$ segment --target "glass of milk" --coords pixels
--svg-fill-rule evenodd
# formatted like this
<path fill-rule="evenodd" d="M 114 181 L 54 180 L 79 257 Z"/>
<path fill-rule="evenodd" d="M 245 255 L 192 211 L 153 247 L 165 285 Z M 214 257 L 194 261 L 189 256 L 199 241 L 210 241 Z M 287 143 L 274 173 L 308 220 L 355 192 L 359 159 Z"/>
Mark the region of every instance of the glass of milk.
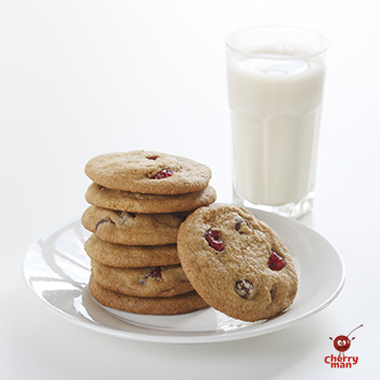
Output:
<path fill-rule="evenodd" d="M 324 81 L 326 68 L 325 61 L 328 44 L 326 38 L 312 31 L 288 27 L 260 26 L 239 31 L 227 37 L 227 65 L 228 91 L 231 119 L 234 160 L 234 179 L 233 190 L 235 203 L 297 218 L 311 210 L 314 196 L 316 166 Z"/>

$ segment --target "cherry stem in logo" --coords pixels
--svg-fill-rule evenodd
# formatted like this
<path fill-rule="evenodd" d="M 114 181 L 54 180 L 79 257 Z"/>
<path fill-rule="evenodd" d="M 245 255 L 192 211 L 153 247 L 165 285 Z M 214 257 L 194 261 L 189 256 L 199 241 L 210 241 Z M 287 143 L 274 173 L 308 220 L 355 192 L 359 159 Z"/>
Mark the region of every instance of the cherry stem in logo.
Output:
<path fill-rule="evenodd" d="M 348 337 L 356 330 L 364 326 L 363 325 L 362 323 L 361 325 L 360 325 L 351 331 L 347 336 Z"/>

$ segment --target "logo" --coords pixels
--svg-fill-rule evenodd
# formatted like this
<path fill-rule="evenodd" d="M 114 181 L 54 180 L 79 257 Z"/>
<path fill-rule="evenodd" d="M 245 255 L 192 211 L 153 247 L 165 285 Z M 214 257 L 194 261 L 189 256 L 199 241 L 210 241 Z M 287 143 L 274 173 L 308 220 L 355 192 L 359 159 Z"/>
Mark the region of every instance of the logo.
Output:
<path fill-rule="evenodd" d="M 339 352 L 338 356 L 333 354 L 326 356 L 324 360 L 326 364 L 330 365 L 331 368 L 351 368 L 358 363 L 358 356 L 346 356 L 344 352 L 348 351 L 351 346 L 351 342 L 356 338 L 354 337 L 350 340 L 349 336 L 355 331 L 364 326 L 362 324 L 351 331 L 347 336 L 343 335 L 339 335 L 334 339 L 330 337 L 329 339 L 333 340 L 333 345 L 335 349 Z"/>

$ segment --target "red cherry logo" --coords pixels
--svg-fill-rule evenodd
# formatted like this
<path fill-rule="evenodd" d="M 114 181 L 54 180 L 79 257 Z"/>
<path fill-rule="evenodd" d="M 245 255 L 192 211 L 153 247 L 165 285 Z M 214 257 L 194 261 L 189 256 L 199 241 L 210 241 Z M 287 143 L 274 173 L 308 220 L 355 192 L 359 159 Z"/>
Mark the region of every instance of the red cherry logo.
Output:
<path fill-rule="evenodd" d="M 346 351 L 350 348 L 351 344 L 351 341 L 355 339 L 355 337 L 354 337 L 350 340 L 349 336 L 356 330 L 364 326 L 362 325 L 364 324 L 360 325 L 351 331 L 347 336 L 341 335 L 338 336 L 334 339 L 330 337 L 331 340 L 333 340 L 333 344 L 335 349 L 339 352 L 341 353 Z"/>
<path fill-rule="evenodd" d="M 350 348 L 351 344 L 351 342 L 349 338 L 345 336 L 341 335 L 337 337 L 334 340 L 333 344 L 336 350 L 340 352 L 344 352 L 348 350 Z"/>

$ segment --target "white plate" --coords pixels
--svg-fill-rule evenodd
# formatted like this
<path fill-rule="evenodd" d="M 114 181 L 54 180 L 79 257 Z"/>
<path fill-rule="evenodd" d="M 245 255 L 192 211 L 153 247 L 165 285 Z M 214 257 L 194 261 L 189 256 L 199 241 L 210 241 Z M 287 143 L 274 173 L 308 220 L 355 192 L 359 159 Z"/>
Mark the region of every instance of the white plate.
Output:
<path fill-rule="evenodd" d="M 319 234 L 297 221 L 261 211 L 251 210 L 255 216 L 269 224 L 283 239 L 292 253 L 299 278 L 299 289 L 293 305 L 282 314 L 273 319 L 252 323 L 236 320 L 210 308 L 176 316 L 149 316 L 122 312 L 102 306 L 92 298 L 87 286 L 90 273 L 90 262 L 82 246 L 89 234 L 81 225 L 79 220 L 72 221 L 56 228 L 39 239 L 27 252 L 24 262 L 24 275 L 30 287 L 37 296 L 55 311 L 70 321 L 92 330 L 119 337 L 144 341 L 174 343 L 199 343 L 229 341 L 262 335 L 284 328 L 320 311 L 331 303 L 341 291 L 344 281 L 344 268 L 342 260 L 336 250 Z"/>

